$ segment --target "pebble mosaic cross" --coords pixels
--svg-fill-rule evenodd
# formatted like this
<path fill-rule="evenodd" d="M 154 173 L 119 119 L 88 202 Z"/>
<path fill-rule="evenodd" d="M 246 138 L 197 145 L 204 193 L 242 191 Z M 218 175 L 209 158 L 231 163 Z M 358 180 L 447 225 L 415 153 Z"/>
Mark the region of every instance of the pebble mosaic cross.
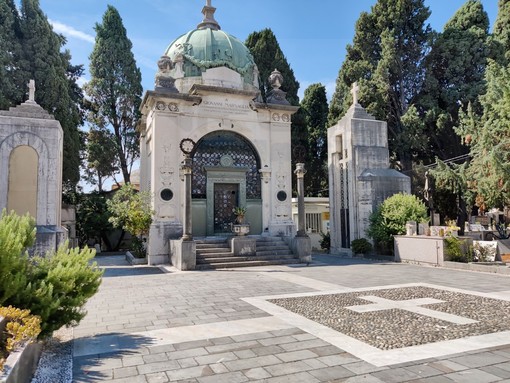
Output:
<path fill-rule="evenodd" d="M 429 309 L 420 306 L 440 303 L 444 303 L 445 301 L 432 298 L 424 298 L 404 300 L 395 301 L 375 296 L 360 296 L 359 298 L 370 301 L 375 303 L 359 306 L 349 306 L 344 308 L 360 313 L 395 309 L 399 309 L 415 313 L 461 325 L 466 324 L 476 323 L 477 321 L 459 316 Z"/>

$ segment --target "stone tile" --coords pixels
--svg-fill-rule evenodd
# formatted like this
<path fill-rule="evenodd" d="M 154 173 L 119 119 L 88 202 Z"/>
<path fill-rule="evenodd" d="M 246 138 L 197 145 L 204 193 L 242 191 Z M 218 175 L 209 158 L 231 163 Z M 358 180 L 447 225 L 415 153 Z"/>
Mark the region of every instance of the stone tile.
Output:
<path fill-rule="evenodd" d="M 295 374 L 287 375 L 276 377 L 265 379 L 262 381 L 265 383 L 320 383 L 320 381 L 311 375 L 307 372 L 303 372 Z"/>
<path fill-rule="evenodd" d="M 190 357 L 189 358 L 185 358 L 177 360 L 181 368 L 185 368 L 197 366 L 199 364 L 194 358 Z"/>
<path fill-rule="evenodd" d="M 137 368 L 132 366 L 133 367 L 126 367 L 118 368 L 113 370 L 113 377 L 116 379 L 121 378 L 132 377 L 138 375 L 138 371 Z"/>
<path fill-rule="evenodd" d="M 449 360 L 440 360 L 442 361 L 432 362 L 428 365 L 443 372 L 448 373 L 465 370 L 469 368 L 465 366 L 454 362 Z"/>
<path fill-rule="evenodd" d="M 301 342 L 296 342 L 295 338 L 289 335 L 286 336 L 274 337 L 262 339 L 259 340 L 259 343 L 265 346 L 274 345 L 282 345 L 282 348 L 286 348 L 283 345 L 287 343 L 299 343 Z"/>
<path fill-rule="evenodd" d="M 223 344 L 211 346 L 206 347 L 206 350 L 210 353 L 216 353 L 227 352 L 231 351 L 247 349 L 251 349 L 254 347 L 260 347 L 261 345 L 257 341 L 252 340 L 248 341 L 247 341 L 235 343 Z"/>
<path fill-rule="evenodd" d="M 114 379 L 109 382 L 111 383 L 146 383 L 147 381 L 143 375 L 138 375 L 140 376 L 133 376 L 124 378 Z"/>
<path fill-rule="evenodd" d="M 269 378 L 272 376 L 263 368 L 253 368 L 242 372 L 246 375 L 245 376 L 249 378 L 250 380 L 263 379 Z"/>
<path fill-rule="evenodd" d="M 195 357 L 194 360 L 200 365 L 204 365 L 218 363 L 222 363 L 239 359 L 237 355 L 232 352 L 228 352 L 226 353 L 214 354 Z"/>
<path fill-rule="evenodd" d="M 285 351 L 294 351 L 306 349 L 312 349 L 322 347 L 330 347 L 332 346 L 328 343 L 318 338 L 306 341 L 295 342 L 279 344 Z"/>
<path fill-rule="evenodd" d="M 492 374 L 486 372 L 479 369 L 471 369 L 469 370 L 465 370 L 445 375 L 445 377 L 449 378 L 455 382 L 462 383 L 474 383 L 472 382 L 481 383 L 487 383 L 499 381 L 501 380 L 501 378 Z"/>
<path fill-rule="evenodd" d="M 177 351 L 167 352 L 166 354 L 168 358 L 168 359 L 173 360 L 184 359 L 184 358 L 200 356 L 204 355 L 208 355 L 208 353 L 206 349 L 202 347 L 198 347 L 200 348 L 195 348 Z"/>
<path fill-rule="evenodd" d="M 201 348 L 213 345 L 212 341 L 208 339 L 204 340 L 200 340 L 188 342 L 179 343 L 174 345 L 176 351 L 177 350 L 187 350 L 192 349 Z"/>
<path fill-rule="evenodd" d="M 282 353 L 276 354 L 274 355 L 283 361 L 283 362 L 287 362 L 303 360 L 305 359 L 316 358 L 317 356 L 318 355 L 309 350 L 299 350 L 301 351 L 297 351 Z"/>
<path fill-rule="evenodd" d="M 240 372 L 230 372 L 230 373 L 214 375 L 210 376 L 202 377 L 197 379 L 199 383 L 240 383 L 245 382 L 250 380 Z"/>
<path fill-rule="evenodd" d="M 317 359 L 313 358 L 314 359 L 307 359 L 302 361 L 307 364 L 311 369 L 316 369 L 328 367 L 328 366 Z"/>
<path fill-rule="evenodd" d="M 341 354 L 345 354 L 346 357 L 350 357 L 356 360 L 359 360 L 350 354 L 343 352 L 342 350 L 335 346 L 331 345 L 325 345 L 327 346 L 322 346 L 310 348 L 310 350 L 320 356 L 336 355 Z"/>
<path fill-rule="evenodd" d="M 508 359 L 500 355 L 495 354 L 490 352 L 484 352 L 482 353 L 478 353 L 469 355 L 465 355 L 451 359 L 449 361 L 463 365 L 469 368 L 475 368 L 501 363 L 508 361 Z"/>
<path fill-rule="evenodd" d="M 379 371 L 387 370 L 389 368 L 387 367 L 378 367 L 364 361 L 361 361 L 352 363 L 347 362 L 347 364 L 341 363 L 342 366 L 356 374 L 367 374 Z M 349 359 L 348 357 L 345 359 Z"/>
<path fill-rule="evenodd" d="M 263 367 L 281 363 L 279 359 L 272 355 L 268 355 L 266 356 L 262 356 L 248 359 L 244 359 L 233 361 L 223 363 L 231 371 L 236 371 L 254 368 L 259 367 Z"/>
<path fill-rule="evenodd" d="M 272 345 L 274 346 L 266 346 L 251 348 L 251 351 L 255 353 L 256 355 L 260 356 L 281 353 L 284 351 L 280 346 Z"/>
<path fill-rule="evenodd" d="M 336 379 L 350 377 L 356 374 L 351 371 L 347 370 L 347 369 L 340 366 L 336 366 L 334 367 L 330 367 L 309 371 L 310 374 L 315 377 L 321 381 L 330 381 Z"/>
<path fill-rule="evenodd" d="M 258 356 L 252 350 L 248 349 L 246 350 L 242 350 L 234 351 L 234 353 L 237 357 L 241 359 L 245 359 L 252 358 Z"/>
<path fill-rule="evenodd" d="M 153 363 L 142 365 L 137 366 L 137 368 L 140 374 L 147 374 L 166 371 L 171 370 L 179 369 L 180 365 L 174 360 L 168 360 L 168 361 Z"/>
<path fill-rule="evenodd" d="M 393 369 L 382 370 L 384 371 L 375 372 L 370 374 L 388 383 L 396 383 L 403 382 L 420 378 L 421 377 L 414 373 L 403 368 L 391 368 Z"/>
<path fill-rule="evenodd" d="M 510 371 L 508 370 L 502 369 L 494 365 L 492 366 L 481 367 L 480 370 L 484 371 L 493 375 L 497 376 L 501 378 L 509 379 L 510 377 Z"/>
<path fill-rule="evenodd" d="M 157 372 L 159 373 L 154 373 L 145 375 L 145 377 L 147 381 L 147 383 L 165 383 L 169 382 L 168 376 L 163 372 Z"/>
<path fill-rule="evenodd" d="M 344 379 L 336 380 L 330 382 L 332 383 L 384 383 L 383 381 L 371 375 L 366 374 L 364 375 L 360 375 Z"/>
<path fill-rule="evenodd" d="M 176 381 L 181 381 L 187 379 L 197 378 L 202 377 L 214 375 L 214 372 L 207 366 L 197 366 L 183 369 L 179 369 L 170 371 L 165 371 L 168 377 L 171 382 Z"/>
<path fill-rule="evenodd" d="M 443 372 L 435 368 L 434 368 L 427 364 L 418 364 L 420 365 L 415 365 L 404 367 L 405 369 L 414 373 L 420 377 L 423 378 L 434 376 L 436 376 L 442 374 Z"/>
<path fill-rule="evenodd" d="M 221 363 L 213 363 L 215 364 L 211 364 L 208 366 L 212 369 L 215 374 L 223 374 L 229 372 L 229 370 Z"/>
<path fill-rule="evenodd" d="M 168 360 L 168 358 L 166 354 L 164 353 L 158 353 L 160 354 L 155 354 L 145 355 L 142 357 L 145 363 L 148 363 L 146 364 L 164 361 Z"/>
<path fill-rule="evenodd" d="M 294 362 L 281 363 L 270 366 L 266 366 L 265 369 L 267 372 L 273 376 L 279 376 L 292 374 L 300 372 L 312 370 L 312 369 L 307 363 L 300 361 Z"/>

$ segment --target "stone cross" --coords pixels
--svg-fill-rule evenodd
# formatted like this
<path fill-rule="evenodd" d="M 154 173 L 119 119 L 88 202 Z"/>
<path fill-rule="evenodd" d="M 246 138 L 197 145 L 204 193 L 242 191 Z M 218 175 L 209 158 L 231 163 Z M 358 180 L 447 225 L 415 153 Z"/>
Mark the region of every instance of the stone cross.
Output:
<path fill-rule="evenodd" d="M 211 7 L 211 0 L 206 0 L 206 6 Z"/>
<path fill-rule="evenodd" d="M 359 92 L 360 89 L 357 82 L 355 82 L 352 84 L 352 88 L 351 90 L 353 101 L 353 105 L 357 105 L 358 104 L 358 100 Z"/>
<path fill-rule="evenodd" d="M 35 102 L 35 82 L 32 78 L 27 85 L 28 85 L 29 91 L 29 101 Z"/>
<path fill-rule="evenodd" d="M 421 307 L 421 306 L 430 304 L 443 303 L 444 301 L 431 298 L 424 298 L 396 301 L 374 296 L 361 296 L 358 298 L 373 302 L 372 304 L 345 307 L 345 308 L 359 313 L 397 309 L 403 310 L 457 324 L 468 324 L 477 323 L 477 321 L 459 316 Z"/>

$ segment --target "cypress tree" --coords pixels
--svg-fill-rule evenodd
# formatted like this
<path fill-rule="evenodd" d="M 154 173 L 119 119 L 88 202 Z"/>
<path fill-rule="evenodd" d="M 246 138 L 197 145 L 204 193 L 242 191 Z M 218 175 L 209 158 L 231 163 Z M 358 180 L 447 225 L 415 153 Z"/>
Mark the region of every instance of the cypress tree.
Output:
<path fill-rule="evenodd" d="M 481 109 L 478 99 L 479 95 L 485 93 L 485 84 L 484 75 L 488 57 L 490 52 L 488 41 L 489 35 L 489 19 L 479 0 L 468 0 L 445 25 L 444 30 L 436 39 L 426 60 L 426 79 L 420 99 L 421 111 L 425 118 L 431 142 L 430 151 L 442 159 L 449 159 L 467 153 L 467 148 L 459 136 L 455 132 L 453 128 L 459 124 L 459 110 L 462 106 L 465 111 L 469 102 L 476 113 L 481 114 Z"/>
<path fill-rule="evenodd" d="M 307 130 L 307 155 L 306 164 L 307 174 L 304 179 L 305 183 L 305 196 L 328 196 L 328 180 L 327 157 L 327 128 L 328 104 L 325 87 L 321 84 L 312 84 L 305 90 L 301 108 L 304 112 Z"/>
<path fill-rule="evenodd" d="M 136 124 L 139 117 L 139 109 L 142 91 L 140 71 L 136 64 L 132 50 L 132 44 L 128 37 L 119 13 L 114 7 L 109 5 L 103 16 L 102 23 L 95 26 L 96 34 L 95 46 L 90 57 L 90 66 L 91 80 L 86 86 L 87 93 L 90 97 L 95 112 L 89 115 L 89 122 L 101 129 L 111 128 L 115 139 L 114 144 L 120 166 L 125 183 L 129 183 L 131 170 L 133 164 L 139 156 L 138 134 L 136 130 Z"/>
<path fill-rule="evenodd" d="M 21 49 L 20 42 L 21 38 L 21 34 L 19 22 L 19 16 L 13 0 L 0 0 L 0 109 L 6 109 L 21 102 L 23 95 L 23 90 L 19 88 L 16 80 L 19 76 L 18 63 L 20 59 Z"/>
<path fill-rule="evenodd" d="M 70 60 L 70 52 L 60 52 L 61 47 L 65 44 L 65 39 L 54 32 L 46 17 L 40 8 L 38 0 L 21 0 L 21 23 L 23 53 L 20 68 L 24 76 L 24 83 L 19 86 L 25 89 L 29 78 L 34 78 L 36 85 L 36 102 L 53 115 L 60 123 L 64 132 L 63 169 L 63 181 L 75 185 L 79 180 L 80 154 L 80 136 L 78 128 L 82 122 L 79 106 L 73 100 L 72 96 L 75 79 L 69 78 Z"/>
<path fill-rule="evenodd" d="M 422 0 L 378 0 L 369 13 L 362 13 L 356 24 L 356 31 L 352 46 L 348 46 L 346 59 L 339 73 L 336 90 L 330 108 L 329 123 L 335 123 L 343 114 L 352 100 L 348 91 L 353 81 L 359 81 L 360 89 L 360 100 L 367 110 L 381 120 L 387 121 L 388 125 L 390 150 L 403 170 L 410 170 L 413 158 L 422 153 L 425 140 L 415 108 L 410 108 L 415 102 L 422 85 L 424 76 L 423 60 L 428 49 L 431 35 L 431 27 L 425 23 L 431 13 Z M 413 121 L 413 126 L 405 126 L 404 121 Z"/>
<path fill-rule="evenodd" d="M 494 40 L 498 43 L 499 47 L 498 51 L 495 55 L 497 58 L 499 55 L 499 60 L 505 60 L 501 63 L 506 64 L 510 62 L 510 0 L 499 0 L 498 5 L 498 14 L 496 20 L 494 24 L 493 32 Z"/>

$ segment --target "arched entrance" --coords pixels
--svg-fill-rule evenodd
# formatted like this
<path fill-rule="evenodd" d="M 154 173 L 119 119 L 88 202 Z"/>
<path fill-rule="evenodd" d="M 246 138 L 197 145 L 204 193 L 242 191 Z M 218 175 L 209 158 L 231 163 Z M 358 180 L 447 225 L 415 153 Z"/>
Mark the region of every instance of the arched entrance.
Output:
<path fill-rule="evenodd" d="M 236 133 L 228 131 L 215 131 L 204 136 L 197 144 L 193 157 L 193 167 L 192 190 L 193 206 L 205 208 L 205 222 L 200 222 L 200 213 L 195 209 L 193 229 L 195 235 L 223 235 L 231 232 L 230 225 L 234 220 L 232 209 L 236 206 L 243 206 L 247 208 L 246 220 L 250 222 L 252 234 L 259 234 L 262 226 L 261 219 L 262 203 L 261 198 L 260 159 L 253 145 L 244 137 Z"/>

